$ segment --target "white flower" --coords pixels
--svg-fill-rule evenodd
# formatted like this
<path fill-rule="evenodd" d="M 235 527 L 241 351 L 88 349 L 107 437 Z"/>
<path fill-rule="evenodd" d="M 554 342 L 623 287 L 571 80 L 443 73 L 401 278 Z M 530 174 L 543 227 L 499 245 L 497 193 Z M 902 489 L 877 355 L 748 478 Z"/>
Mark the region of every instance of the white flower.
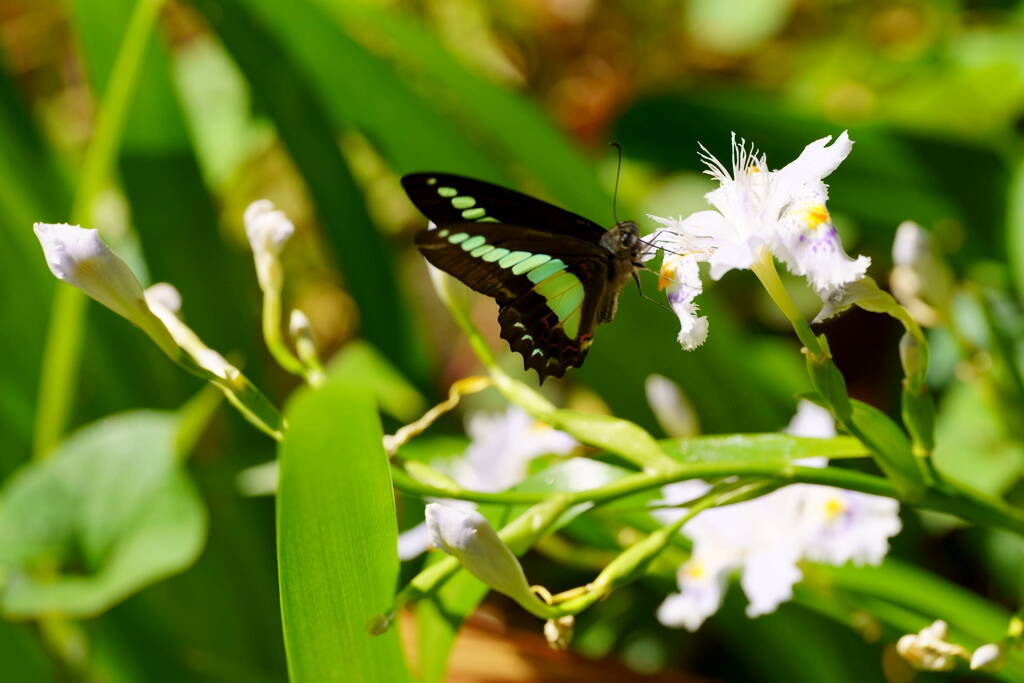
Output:
<path fill-rule="evenodd" d="M 804 559 L 838 565 L 847 562 L 879 564 L 888 550 L 888 539 L 900 530 L 897 502 L 883 498 L 826 486 L 794 484 L 750 501 L 705 510 L 684 525 L 681 531 L 693 541 L 692 557 L 678 571 L 679 592 L 668 596 L 657 611 L 661 623 L 696 630 L 720 605 L 729 575 L 739 571 L 741 586 L 748 599 L 747 616 L 754 617 L 771 612 L 792 597 L 794 584 L 803 577 L 798 563 Z M 835 435 L 834 422 L 825 409 L 803 401 L 786 431 L 797 436 L 827 438 Z M 678 505 L 706 494 L 712 487 L 701 481 L 684 481 L 664 487 L 661 493 L 666 504 Z M 652 513 L 661 521 L 668 524 L 684 512 L 679 507 Z M 824 467 L 826 458 L 807 458 L 796 463 L 803 466 Z"/>
<path fill-rule="evenodd" d="M 488 492 L 500 492 L 519 484 L 526 477 L 529 463 L 538 456 L 549 454 L 567 455 L 579 445 L 572 437 L 535 420 L 518 406 L 510 405 L 504 413 L 475 413 L 468 418 L 466 429 L 471 441 L 463 455 L 453 462 L 439 462 L 432 465 L 450 476 L 461 486 L 469 489 Z M 422 532 L 422 524 L 399 534 L 399 558 L 409 560 L 421 554 L 428 548 L 427 538 Z M 446 504 L 467 506 L 472 510 L 473 504 L 445 500 Z"/>
<path fill-rule="evenodd" d="M 457 558 L 466 570 L 492 588 L 519 601 L 531 602 L 536 599 L 529 586 L 519 561 L 485 518 L 474 510 L 467 510 L 437 503 L 431 503 L 426 506 L 426 520 L 432 542 L 436 547 Z"/>
<path fill-rule="evenodd" d="M 897 643 L 897 652 L 907 661 L 918 670 L 931 671 L 949 671 L 955 667 L 957 658 L 969 659 L 969 653 L 961 646 L 947 642 L 948 632 L 948 625 L 943 620 L 937 620 L 921 630 L 916 634 L 908 634 L 901 637 Z"/>
<path fill-rule="evenodd" d="M 89 296 L 142 329 L 172 358 L 178 357 L 179 351 L 168 332 L 148 307 L 141 284 L 124 261 L 113 252 L 100 238 L 97 230 L 66 224 L 35 223 L 34 231 L 41 244 L 49 268 L 55 277 L 79 289 Z"/>
<path fill-rule="evenodd" d="M 282 277 L 279 256 L 283 248 L 294 232 L 294 226 L 284 213 L 276 209 L 270 200 L 260 199 L 251 203 L 244 212 L 246 234 L 253 252 L 258 280 L 261 288 L 264 292 L 280 290 Z"/>
<path fill-rule="evenodd" d="M 988 643 L 977 648 L 973 653 L 970 660 L 970 669 L 990 672 L 996 672 L 1000 670 L 1004 664 L 1007 654 L 1006 648 L 997 643 Z"/>
<path fill-rule="evenodd" d="M 712 278 L 717 280 L 730 270 L 750 268 L 760 257 L 763 249 L 768 249 L 796 275 L 805 276 L 811 285 L 823 298 L 836 289 L 864 276 L 871 260 L 863 256 L 853 259 L 846 255 L 826 207 L 827 186 L 821 181 L 838 167 L 852 149 L 852 142 L 845 131 L 830 146 L 831 136 L 820 139 L 806 146 L 798 158 L 780 170 L 769 171 L 766 157 L 733 136 L 731 171 L 702 147 L 701 155 L 710 176 L 719 182 L 719 187 L 705 196 L 714 209 L 695 213 L 685 219 L 650 217 L 662 225 L 655 240 L 667 252 L 662 268 L 663 279 L 679 287 L 669 287 L 669 295 L 682 326 L 680 341 L 685 349 L 695 348 L 706 335 L 707 320 L 696 317 L 693 299 L 701 290 L 695 262 L 708 261 Z"/>

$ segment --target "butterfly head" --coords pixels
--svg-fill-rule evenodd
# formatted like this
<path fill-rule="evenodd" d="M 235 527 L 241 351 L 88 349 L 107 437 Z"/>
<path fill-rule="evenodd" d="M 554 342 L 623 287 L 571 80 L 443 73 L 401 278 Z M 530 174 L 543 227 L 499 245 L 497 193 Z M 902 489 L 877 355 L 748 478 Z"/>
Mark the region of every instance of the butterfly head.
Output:
<path fill-rule="evenodd" d="M 629 262 L 635 265 L 642 265 L 642 258 L 648 246 L 640 240 L 639 229 L 634 221 L 618 221 L 614 227 L 606 231 L 600 241 L 601 245 L 624 260 L 628 258 Z"/>

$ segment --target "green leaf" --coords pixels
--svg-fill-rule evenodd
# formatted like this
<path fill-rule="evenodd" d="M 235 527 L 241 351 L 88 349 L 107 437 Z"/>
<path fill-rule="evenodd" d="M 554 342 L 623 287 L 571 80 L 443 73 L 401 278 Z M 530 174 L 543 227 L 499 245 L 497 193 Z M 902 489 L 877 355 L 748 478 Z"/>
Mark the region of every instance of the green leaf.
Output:
<path fill-rule="evenodd" d="M 342 681 L 402 681 L 408 678 L 396 628 L 376 637 L 369 634 L 366 623 L 391 609 L 398 575 L 397 523 L 388 462 L 382 446 L 382 431 L 375 406 L 367 393 L 338 383 L 328 383 L 318 391 L 303 391 L 290 405 L 286 415 L 291 426 L 280 449 L 281 474 L 277 497 L 278 562 L 283 626 L 290 677 L 293 683 Z"/>
<path fill-rule="evenodd" d="M 1024 299 L 1024 159 L 1015 168 L 1008 192 L 1007 241 L 1008 257 L 1019 298 Z"/>
<path fill-rule="evenodd" d="M 857 439 L 847 436 L 827 438 L 808 438 L 779 433 L 739 434 L 725 436 L 712 436 L 678 440 L 664 440 L 660 442 L 666 453 L 675 459 L 685 462 L 709 462 L 728 461 L 745 462 L 754 460 L 777 461 L 791 461 L 812 457 L 827 457 L 831 459 L 866 457 L 871 455 Z"/>
<path fill-rule="evenodd" d="M 179 464 L 174 450 L 179 418 L 171 413 L 139 411 L 113 416 L 84 428 L 65 441 L 50 459 L 27 466 L 8 480 L 0 494 L 0 566 L 3 570 L 2 610 L 7 617 L 22 618 L 53 612 L 76 617 L 94 616 L 149 584 L 188 568 L 199 556 L 206 534 L 206 514 L 196 491 Z"/>
<path fill-rule="evenodd" d="M 874 452 L 876 463 L 897 488 L 905 495 L 912 498 L 919 495 L 925 488 L 924 480 L 908 436 L 894 421 L 881 411 L 867 404 L 857 400 L 851 400 L 852 410 L 850 421 L 858 433 L 858 437 Z"/>
<path fill-rule="evenodd" d="M 330 380 L 365 388 L 372 394 L 382 411 L 403 422 L 409 422 L 419 417 L 427 408 L 426 400 L 419 392 L 394 366 L 371 345 L 364 342 L 356 341 L 348 344 L 332 359 L 327 369 Z"/>

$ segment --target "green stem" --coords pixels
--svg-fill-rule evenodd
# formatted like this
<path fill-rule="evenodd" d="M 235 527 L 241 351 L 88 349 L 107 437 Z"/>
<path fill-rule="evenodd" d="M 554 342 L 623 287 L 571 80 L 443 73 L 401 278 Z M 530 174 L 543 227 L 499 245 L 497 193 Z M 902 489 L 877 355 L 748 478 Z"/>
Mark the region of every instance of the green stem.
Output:
<path fill-rule="evenodd" d="M 759 258 L 751 267 L 752 271 L 759 280 L 772 300 L 789 321 L 801 342 L 813 355 L 818 356 L 822 355 L 822 350 L 818 341 L 806 320 L 796 306 L 781 280 L 776 269 L 772 253 L 766 248 L 762 248 Z"/>
<path fill-rule="evenodd" d="M 262 330 L 266 346 L 277 363 L 288 372 L 308 379 L 309 371 L 306 367 L 290 350 L 284 342 L 281 332 L 281 326 L 282 308 L 280 291 L 264 291 L 262 318 Z"/>
<path fill-rule="evenodd" d="M 604 486 L 567 494 L 573 504 L 586 502 L 603 503 L 678 481 L 726 476 L 764 477 L 774 482 L 819 484 L 903 500 L 923 508 L 950 513 L 976 524 L 996 526 L 1024 536 L 1024 514 L 993 500 L 989 500 L 961 491 L 944 492 L 928 489 L 920 500 L 907 501 L 887 479 L 846 469 L 802 467 L 787 463 L 770 463 L 704 462 L 679 464 L 672 471 L 644 472 L 629 475 Z M 396 467 L 393 471 L 395 487 L 411 495 L 460 499 L 483 503 L 526 505 L 542 502 L 553 494 L 511 491 L 499 493 L 473 491 L 456 487 L 440 488 L 419 482 Z"/>
<path fill-rule="evenodd" d="M 96 196 L 110 177 L 115 155 L 120 143 L 148 41 L 159 16 L 164 0 L 139 0 L 135 6 L 114 64 L 96 121 L 94 134 L 85 154 L 71 211 L 71 222 L 78 224 L 89 223 Z M 34 458 L 45 458 L 56 446 L 66 425 L 76 393 L 74 389 L 79 368 L 87 307 L 84 295 L 70 286 L 58 285 L 55 294 L 44 351 L 34 431 Z"/>
<path fill-rule="evenodd" d="M 685 524 L 698 514 L 710 508 L 729 504 L 764 493 L 773 486 L 769 483 L 761 482 L 733 491 L 726 491 L 719 495 L 707 497 L 695 503 L 675 522 L 652 533 L 620 554 L 600 572 L 595 581 L 587 585 L 585 592 L 556 605 L 564 615 L 578 614 L 599 600 L 604 599 L 614 590 L 639 578 L 646 572 L 647 568 L 669 545 Z"/>

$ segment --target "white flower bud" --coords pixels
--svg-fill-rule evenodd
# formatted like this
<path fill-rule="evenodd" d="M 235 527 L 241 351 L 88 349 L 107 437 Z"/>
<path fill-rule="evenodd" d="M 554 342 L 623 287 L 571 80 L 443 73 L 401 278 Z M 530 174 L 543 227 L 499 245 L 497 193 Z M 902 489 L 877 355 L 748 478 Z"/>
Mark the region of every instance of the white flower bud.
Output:
<path fill-rule="evenodd" d="M 147 310 L 141 285 L 129 268 L 100 238 L 97 230 L 66 224 L 35 223 L 34 231 L 42 246 L 48 267 L 57 278 L 78 288 L 103 305 L 136 324 L 141 315 Z"/>
<path fill-rule="evenodd" d="M 995 643 L 988 643 L 977 648 L 971 656 L 970 665 L 970 669 L 991 672 L 995 672 L 1000 670 L 1005 662 L 1006 654 L 1005 648 Z"/>
<path fill-rule="evenodd" d="M 536 600 L 529 586 L 519 561 L 485 518 L 474 510 L 461 509 L 436 503 L 426 505 L 426 519 L 433 544 L 443 551 L 456 557 L 466 570 L 492 588 L 522 603 L 528 603 Z"/>
<path fill-rule="evenodd" d="M 140 283 L 125 262 L 112 251 L 100 238 L 97 231 L 67 224 L 35 223 L 34 231 L 41 244 L 49 268 L 55 277 L 79 289 L 92 298 L 140 328 L 148 335 L 172 358 L 179 357 L 179 350 L 166 329 L 150 310 Z"/>
<path fill-rule="evenodd" d="M 253 201 L 248 207 L 244 214 L 246 233 L 253 252 L 255 265 L 260 286 L 265 293 L 279 291 L 282 285 L 282 276 L 279 256 L 283 248 L 294 232 L 294 226 L 284 213 L 276 209 L 271 201 L 264 199 Z"/>

